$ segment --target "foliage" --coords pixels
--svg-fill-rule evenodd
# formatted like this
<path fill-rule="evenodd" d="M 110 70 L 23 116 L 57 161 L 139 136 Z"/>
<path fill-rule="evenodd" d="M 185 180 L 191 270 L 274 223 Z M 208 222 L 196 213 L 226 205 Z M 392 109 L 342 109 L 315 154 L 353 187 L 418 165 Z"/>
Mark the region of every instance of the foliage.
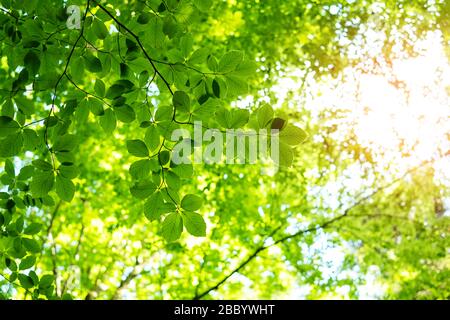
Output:
<path fill-rule="evenodd" d="M 27 1 L 1 0 L 0 125 L 0 158 L 4 165 L 0 175 L 0 297 L 41 299 L 146 298 L 242 298 L 250 286 L 254 296 L 265 298 L 281 297 L 295 286 L 311 285 L 310 298 L 322 297 L 342 286 L 348 286 L 351 298 L 358 298 L 358 288 L 374 265 L 379 269 L 377 276 L 388 284 L 385 298 L 449 298 L 448 219 L 437 212 L 434 204 L 449 196 L 444 182 L 433 179 L 430 161 L 400 174 L 382 171 L 371 158 L 372 154 L 352 138 L 342 143 L 326 124 L 340 115 L 321 112 L 318 116 L 282 100 L 272 88 L 288 69 L 299 68 L 319 80 L 325 76 L 339 77 L 347 66 L 355 66 L 368 57 L 366 31 L 370 29 L 387 34 L 380 50 L 386 63 L 399 54 L 414 55 L 414 43 L 431 30 L 440 29 L 445 42 L 449 36 L 446 2 L 408 1 L 226 1 L 192 0 L 68 1 L 80 9 L 80 28 L 69 28 L 67 22 L 71 17 L 63 0 Z M 171 141 L 172 131 L 181 128 L 193 133 L 193 121 L 202 121 L 205 128 L 232 129 L 280 129 L 280 172 L 261 176 L 261 165 L 174 164 L 172 151 L 177 141 Z M 340 184 L 337 189 L 338 206 L 328 206 L 325 194 L 311 192 L 337 182 L 353 166 L 365 167 L 364 188 L 358 194 Z M 351 245 L 338 276 L 327 277 L 317 266 L 323 264 L 319 243 L 335 246 Z M 254 103 L 245 107 L 235 105 L 250 96 Z M 348 54 L 355 46 L 361 48 L 359 56 Z M 353 270 L 357 276 L 347 276 L 344 271 Z M 415 219 L 409 219 L 411 210 L 417 212 Z"/>

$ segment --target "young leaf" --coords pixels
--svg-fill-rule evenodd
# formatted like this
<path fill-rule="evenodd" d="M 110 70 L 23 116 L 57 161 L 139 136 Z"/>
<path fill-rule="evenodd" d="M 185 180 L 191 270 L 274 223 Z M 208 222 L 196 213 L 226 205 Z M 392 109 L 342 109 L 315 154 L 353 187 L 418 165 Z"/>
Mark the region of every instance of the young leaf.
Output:
<path fill-rule="evenodd" d="M 105 86 L 104 82 L 100 79 L 97 79 L 94 86 L 94 90 L 98 96 L 103 97 L 105 96 Z"/>
<path fill-rule="evenodd" d="M 170 213 L 164 220 L 162 224 L 162 234 L 166 241 L 171 242 L 175 241 L 179 239 L 183 230 L 183 222 L 181 217 L 180 214 L 176 213 Z"/>
<path fill-rule="evenodd" d="M 106 109 L 103 115 L 99 117 L 99 122 L 106 134 L 111 134 L 115 129 L 117 124 L 116 120 L 116 116 L 114 112 L 111 108 L 107 108 L 109 109 Z"/>
<path fill-rule="evenodd" d="M 137 157 L 145 157 L 149 156 L 149 152 L 147 147 L 143 141 L 141 140 L 128 140 L 127 143 L 127 148 L 129 153 Z"/>
<path fill-rule="evenodd" d="M 186 229 L 191 235 L 199 237 L 203 237 L 206 236 L 206 224 L 202 216 L 199 214 L 195 212 L 184 211 L 182 214 L 183 223 Z"/>
<path fill-rule="evenodd" d="M 274 116 L 274 112 L 271 106 L 267 104 L 262 105 L 257 111 L 258 127 L 262 129 L 263 128 L 264 128 L 270 123 Z"/>
<path fill-rule="evenodd" d="M 144 199 L 147 198 L 154 193 L 157 187 L 154 183 L 147 181 L 148 182 L 144 182 L 138 183 L 131 187 L 130 190 L 131 194 L 135 197 L 140 199 Z"/>
<path fill-rule="evenodd" d="M 152 125 L 146 130 L 145 137 L 144 139 L 146 144 L 149 148 L 151 151 L 155 150 L 159 147 L 160 143 L 160 136 L 159 131 L 156 126 Z"/>
<path fill-rule="evenodd" d="M 129 169 L 131 176 L 136 179 L 141 179 L 147 177 L 152 167 L 152 161 L 148 159 L 143 159 L 132 163 Z"/>
<path fill-rule="evenodd" d="M 220 59 L 218 67 L 218 71 L 224 73 L 226 73 L 235 70 L 238 65 L 242 62 L 243 58 L 243 54 L 241 51 L 233 50 L 228 52 Z"/>
<path fill-rule="evenodd" d="M 152 194 L 146 202 L 145 201 L 144 208 L 144 213 L 146 217 L 149 221 L 153 221 L 159 219 L 159 218 L 162 213 L 164 205 L 164 201 L 162 196 L 160 192 L 155 192 L 157 193 Z"/>
<path fill-rule="evenodd" d="M 75 191 L 75 187 L 72 181 L 71 180 L 66 178 L 59 175 L 57 175 L 56 180 L 55 186 L 56 192 L 60 198 L 60 199 L 64 201 L 69 202 L 73 199 Z"/>
<path fill-rule="evenodd" d="M 289 145 L 297 145 L 304 141 L 305 140 L 307 136 L 306 132 L 299 128 L 293 125 L 289 124 L 282 130 L 281 130 L 279 134 L 280 140 L 288 144 Z"/>
<path fill-rule="evenodd" d="M 158 122 L 171 121 L 172 119 L 173 112 L 173 108 L 168 106 L 160 106 L 156 111 L 155 116 L 155 120 Z"/>
<path fill-rule="evenodd" d="M 287 144 L 281 141 L 279 143 L 279 165 L 285 167 L 289 167 L 292 165 L 293 161 L 293 151 L 291 147 Z"/>
<path fill-rule="evenodd" d="M 202 199 L 202 198 L 196 195 L 192 194 L 189 194 L 184 196 L 181 202 L 181 207 L 186 210 L 189 211 L 195 211 L 199 209 L 202 205 L 203 200 Z"/>

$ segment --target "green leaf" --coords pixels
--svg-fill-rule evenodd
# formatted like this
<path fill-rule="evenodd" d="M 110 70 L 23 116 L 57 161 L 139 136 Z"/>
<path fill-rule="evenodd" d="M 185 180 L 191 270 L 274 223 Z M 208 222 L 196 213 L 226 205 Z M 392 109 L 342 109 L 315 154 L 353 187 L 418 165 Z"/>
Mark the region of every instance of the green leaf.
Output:
<path fill-rule="evenodd" d="M 54 283 L 55 279 L 53 275 L 43 275 L 39 281 L 39 288 L 40 290 L 48 288 Z"/>
<path fill-rule="evenodd" d="M 171 242 L 175 241 L 179 239 L 183 230 L 183 222 L 181 217 L 180 214 L 176 213 L 170 213 L 164 220 L 162 224 L 162 234 L 166 241 Z"/>
<path fill-rule="evenodd" d="M 165 150 L 161 152 L 160 152 L 158 156 L 159 161 L 162 166 L 166 165 L 170 160 L 170 155 L 171 155 L 169 151 Z"/>
<path fill-rule="evenodd" d="M 168 171 L 165 176 L 166 182 L 167 185 L 169 189 L 176 190 L 180 189 L 181 185 L 181 183 L 180 179 L 176 173 L 172 171 Z"/>
<path fill-rule="evenodd" d="M 35 286 L 34 285 L 32 278 L 30 276 L 23 274 L 19 274 L 18 277 L 19 281 L 21 286 L 26 289 L 29 289 Z"/>
<path fill-rule="evenodd" d="M 93 23 L 92 24 L 92 28 L 94 32 L 95 35 L 100 39 L 105 39 L 108 35 L 109 34 L 107 29 L 104 23 L 98 19 L 94 19 Z"/>
<path fill-rule="evenodd" d="M 156 111 L 155 116 L 155 120 L 158 122 L 170 121 L 172 120 L 173 112 L 173 108 L 169 106 L 160 106 Z"/>
<path fill-rule="evenodd" d="M 239 96 L 239 95 L 247 93 L 248 89 L 248 85 L 247 83 L 244 79 L 239 76 L 230 74 L 226 74 L 225 77 L 226 82 L 228 90 L 227 92 L 227 96 L 233 97 L 234 96 Z"/>
<path fill-rule="evenodd" d="M 27 180 L 33 175 L 34 171 L 34 167 L 30 165 L 27 166 L 23 167 L 22 167 L 20 171 L 18 177 L 17 175 L 17 180 Z"/>
<path fill-rule="evenodd" d="M 160 143 L 160 136 L 159 131 L 156 126 L 153 125 L 149 127 L 148 128 L 146 132 L 145 137 L 144 139 L 146 144 L 149 148 L 151 151 L 155 150 L 159 147 Z"/>
<path fill-rule="evenodd" d="M 224 73 L 226 73 L 235 70 L 238 65 L 243 61 L 243 54 L 241 51 L 233 50 L 228 52 L 220 59 L 218 67 L 218 71 Z"/>
<path fill-rule="evenodd" d="M 57 175 L 56 180 L 55 186 L 56 192 L 60 198 L 60 199 L 64 201 L 69 202 L 73 199 L 75 191 L 75 187 L 72 181 L 71 180 L 66 178 L 59 175 Z"/>
<path fill-rule="evenodd" d="M 36 257 L 34 256 L 28 256 L 21 261 L 19 265 L 19 270 L 25 270 L 30 268 L 33 267 L 36 261 Z"/>
<path fill-rule="evenodd" d="M 147 24 L 153 16 L 153 15 L 147 12 L 144 12 L 140 14 L 137 20 L 138 23 L 141 24 Z"/>
<path fill-rule="evenodd" d="M 206 48 L 200 48 L 193 52 L 188 62 L 189 64 L 196 65 L 200 64 L 205 63 L 209 54 L 209 50 Z"/>
<path fill-rule="evenodd" d="M 244 60 L 243 62 L 238 65 L 233 73 L 234 74 L 238 76 L 245 77 L 253 76 L 256 72 L 257 68 L 256 64 L 253 62 L 248 60 Z"/>
<path fill-rule="evenodd" d="M 137 157 L 148 157 L 149 155 L 149 151 L 145 143 L 141 140 L 135 139 L 137 140 L 128 140 L 127 143 L 127 148 L 129 153 Z"/>
<path fill-rule="evenodd" d="M 212 83 L 213 94 L 218 98 L 220 98 L 220 86 L 217 80 L 215 78 Z"/>
<path fill-rule="evenodd" d="M 49 171 L 53 170 L 53 165 L 48 162 L 44 160 L 40 159 L 37 159 L 32 161 L 33 166 L 41 170 L 45 171 Z"/>
<path fill-rule="evenodd" d="M 39 253 L 41 249 L 40 245 L 39 244 L 36 240 L 29 238 L 22 238 L 23 244 L 27 251 L 34 253 Z"/>
<path fill-rule="evenodd" d="M 147 31 L 145 34 L 145 38 L 148 42 L 153 48 L 158 48 L 162 45 L 164 40 L 163 25 L 161 19 L 155 16 L 152 16 L 149 21 L 147 27 Z"/>
<path fill-rule="evenodd" d="M 14 104 L 12 100 L 13 99 L 6 99 L 5 104 L 4 102 L 1 108 L 1 115 L 4 116 L 8 117 L 12 119 L 14 117 L 15 111 Z"/>
<path fill-rule="evenodd" d="M 111 108 L 107 108 L 109 109 L 106 109 L 103 115 L 99 117 L 99 122 L 106 134 L 111 134 L 115 129 L 117 124 L 116 120 L 116 116 L 114 112 Z"/>
<path fill-rule="evenodd" d="M 115 113 L 117 120 L 118 120 L 125 123 L 130 123 L 136 119 L 136 115 L 134 109 L 128 105 L 122 105 L 124 106 L 116 107 L 114 109 Z"/>
<path fill-rule="evenodd" d="M 180 41 L 180 48 L 182 53 L 184 57 L 188 57 L 192 49 L 193 43 L 193 39 L 191 35 L 189 34 L 187 34 L 181 38 Z"/>
<path fill-rule="evenodd" d="M 28 99 L 24 97 L 15 97 L 14 99 L 20 112 L 24 114 L 24 115 L 31 116 L 33 115 L 35 111 L 34 104 L 33 100 Z"/>
<path fill-rule="evenodd" d="M 65 134 L 65 135 L 58 137 L 54 145 L 53 146 L 54 151 L 67 152 L 71 151 L 77 147 L 78 141 L 77 136 L 76 136 L 72 134 Z"/>
<path fill-rule="evenodd" d="M 121 84 L 116 84 L 118 83 L 111 85 L 106 92 L 106 98 L 110 99 L 114 99 L 119 97 L 124 93 L 127 91 L 126 87 Z"/>
<path fill-rule="evenodd" d="M 5 257 L 5 264 L 8 269 L 12 271 L 16 271 L 17 269 L 17 265 L 15 261 L 14 260 L 7 257 Z"/>
<path fill-rule="evenodd" d="M 6 158 L 4 169 L 5 167 L 5 172 L 12 178 L 16 177 L 15 176 L 15 170 L 14 165 L 11 160 L 7 159 Z"/>
<path fill-rule="evenodd" d="M 149 221 L 153 221 L 159 219 L 160 215 L 163 213 L 165 204 L 162 196 L 160 192 L 155 192 L 157 193 L 152 194 L 145 203 L 144 206 L 144 213 L 146 217 Z"/>
<path fill-rule="evenodd" d="M 24 129 L 23 132 L 23 145 L 25 150 L 29 150 L 32 151 L 39 145 L 40 141 L 36 131 L 35 131 L 31 129 Z"/>
<path fill-rule="evenodd" d="M 39 233 L 42 228 L 42 224 L 33 222 L 29 226 L 28 225 L 24 231 L 25 234 L 29 235 L 33 235 Z"/>
<path fill-rule="evenodd" d="M 61 176 L 70 179 L 72 179 L 78 176 L 79 172 L 78 173 L 78 168 L 76 165 L 70 164 L 66 164 L 59 166 L 58 170 Z"/>
<path fill-rule="evenodd" d="M 89 109 L 94 115 L 99 116 L 104 114 L 103 105 L 103 104 L 100 100 L 93 98 L 91 98 L 86 100 L 86 104 L 88 105 Z"/>
<path fill-rule="evenodd" d="M 47 195 L 53 187 L 54 183 L 54 176 L 53 172 L 49 171 L 39 173 L 34 176 L 33 179 L 30 184 L 30 189 L 33 196 L 37 198 L 42 197 Z"/>
<path fill-rule="evenodd" d="M 12 134 L 17 132 L 18 131 L 20 127 L 19 123 L 18 123 L 11 118 L 7 116 L 0 116 L 0 137 L 4 137 Z"/>
<path fill-rule="evenodd" d="M 189 113 L 190 111 L 190 99 L 188 95 L 183 91 L 176 91 L 173 96 L 173 104 L 176 109 L 176 110 Z"/>
<path fill-rule="evenodd" d="M 5 138 L 2 140 L 0 140 L 0 157 L 10 157 L 18 155 L 22 149 L 23 145 L 23 137 L 21 133 L 20 132 L 18 133 L 9 135 Z"/>
<path fill-rule="evenodd" d="M 285 127 L 286 123 L 286 120 L 276 117 L 278 118 L 274 118 L 271 124 L 271 129 L 280 130 L 281 130 Z"/>
<path fill-rule="evenodd" d="M 131 176 L 136 179 L 141 179 L 147 177 L 152 168 L 152 161 L 148 159 L 143 159 L 132 163 L 129 169 Z"/>
<path fill-rule="evenodd" d="M 181 207 L 186 210 L 189 211 L 195 211 L 199 209 L 202 206 L 203 200 L 202 198 L 196 195 L 192 194 L 189 194 L 184 196 L 181 202 Z"/>
<path fill-rule="evenodd" d="M 202 216 L 199 214 L 195 212 L 183 211 L 182 214 L 183 223 L 187 231 L 192 235 L 198 237 L 202 237 L 206 236 L 206 224 Z"/>
<path fill-rule="evenodd" d="M 41 63 L 39 57 L 35 52 L 30 50 L 25 56 L 24 59 L 24 64 L 25 68 L 29 71 L 30 74 L 34 76 L 35 75 L 39 72 L 40 64 Z"/>
<path fill-rule="evenodd" d="M 201 11 L 207 13 L 211 6 L 212 6 L 213 0 L 194 0 L 194 5 Z"/>
<path fill-rule="evenodd" d="M 102 71 L 102 64 L 99 58 L 98 58 L 91 54 L 88 54 L 84 56 L 85 60 L 85 64 L 88 70 L 91 72 L 97 73 Z"/>
<path fill-rule="evenodd" d="M 64 293 L 61 298 L 61 300 L 73 300 L 73 296 L 72 298 L 71 294 L 68 293 Z"/>
<path fill-rule="evenodd" d="M 179 164 L 170 169 L 176 173 L 179 177 L 187 179 L 192 177 L 193 173 L 193 168 L 192 164 Z"/>
<path fill-rule="evenodd" d="M 285 128 L 281 130 L 279 134 L 280 140 L 288 144 L 289 145 L 297 145 L 301 143 L 305 140 L 307 136 L 306 132 L 299 128 L 293 125 L 289 124 L 285 127 Z"/>
<path fill-rule="evenodd" d="M 271 106 L 267 104 L 261 106 L 257 111 L 258 127 L 262 129 L 262 128 L 266 128 L 272 120 L 274 116 L 274 112 Z"/>
<path fill-rule="evenodd" d="M 244 126 L 249 120 L 249 111 L 244 109 L 235 109 L 233 110 L 232 111 L 232 119 L 230 124 L 231 126 L 231 128 L 240 128 Z"/>
<path fill-rule="evenodd" d="M 293 161 L 293 157 L 294 157 L 292 148 L 287 144 L 280 141 L 279 144 L 279 165 L 285 167 L 289 167 L 292 165 Z"/>
<path fill-rule="evenodd" d="M 157 186 L 153 183 L 148 181 L 146 182 L 141 182 L 136 184 L 130 188 L 130 191 L 133 196 L 140 199 L 144 199 L 147 198 L 154 193 L 157 188 Z"/>
<path fill-rule="evenodd" d="M 94 86 L 94 90 L 98 96 L 103 97 L 105 96 L 105 90 L 106 90 L 104 82 L 100 79 L 97 79 Z"/>

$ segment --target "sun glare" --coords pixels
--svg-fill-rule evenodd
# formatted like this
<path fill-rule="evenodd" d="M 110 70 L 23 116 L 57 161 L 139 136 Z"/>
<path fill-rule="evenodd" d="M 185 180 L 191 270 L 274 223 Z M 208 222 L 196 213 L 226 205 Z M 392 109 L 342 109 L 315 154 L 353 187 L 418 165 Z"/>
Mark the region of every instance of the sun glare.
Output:
<path fill-rule="evenodd" d="M 449 100 L 447 91 L 450 85 L 450 68 L 445 56 L 439 54 L 434 46 L 425 56 L 394 61 L 392 68 L 393 72 L 392 76 L 367 74 L 360 77 L 359 85 L 359 106 L 353 113 L 355 124 L 355 133 L 361 143 L 372 149 L 380 151 L 385 157 L 399 155 L 404 159 L 409 158 L 414 162 L 428 160 L 433 157 L 440 157 L 450 149 L 448 133 L 450 132 L 449 121 L 450 113 Z"/>
<path fill-rule="evenodd" d="M 380 165 L 398 166 L 402 170 L 415 166 L 424 161 L 443 157 L 450 149 L 450 105 L 449 101 L 450 85 L 450 66 L 438 37 L 432 35 L 420 44 L 424 49 L 419 56 L 401 59 L 392 61 L 391 67 L 376 71 L 353 67 L 346 70 L 342 79 L 326 81 L 320 84 L 311 79 L 311 91 L 306 97 L 300 108 L 307 108 L 314 116 L 326 110 L 340 110 L 346 113 L 345 118 L 333 119 L 331 124 L 338 127 L 335 137 L 345 140 L 351 132 L 362 146 L 367 148 L 374 154 L 374 160 Z M 286 76 L 275 89 L 279 98 L 287 100 L 287 93 L 291 90 L 295 90 L 295 80 Z M 294 78 L 301 79 L 301 72 L 294 72 Z"/>

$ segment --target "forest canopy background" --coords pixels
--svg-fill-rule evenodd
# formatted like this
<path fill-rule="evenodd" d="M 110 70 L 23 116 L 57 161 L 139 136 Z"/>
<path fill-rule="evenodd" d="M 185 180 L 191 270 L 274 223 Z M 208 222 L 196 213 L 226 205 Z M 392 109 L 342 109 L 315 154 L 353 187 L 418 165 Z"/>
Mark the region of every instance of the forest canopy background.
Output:
<path fill-rule="evenodd" d="M 450 299 L 449 217 L 450 211 L 450 130 L 449 2 L 444 0 L 390 1 L 221 0 L 23 1 L 0 0 L 0 298 L 22 299 L 121 299 L 367 298 Z M 200 119 L 207 129 L 281 128 L 281 169 L 272 173 L 270 161 L 251 165 L 204 164 L 173 165 L 170 133 L 178 127 L 193 131 L 192 122 Z"/>

